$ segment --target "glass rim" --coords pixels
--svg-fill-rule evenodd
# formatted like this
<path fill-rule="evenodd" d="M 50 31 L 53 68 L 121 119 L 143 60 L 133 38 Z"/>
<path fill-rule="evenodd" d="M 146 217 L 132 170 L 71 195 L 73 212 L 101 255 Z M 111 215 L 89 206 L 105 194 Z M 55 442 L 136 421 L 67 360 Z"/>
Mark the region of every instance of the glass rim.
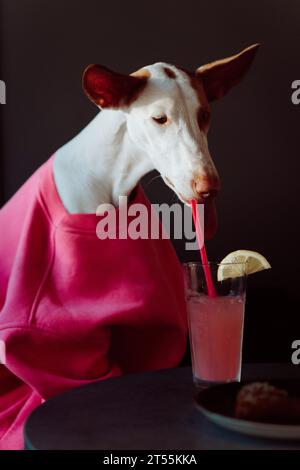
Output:
<path fill-rule="evenodd" d="M 245 265 L 246 263 L 246 261 L 242 262 L 228 262 L 224 263 L 215 261 L 210 261 L 206 263 L 203 263 L 199 261 L 195 262 L 184 262 L 183 261 L 182 266 L 186 267 L 199 266 L 199 267 L 204 266 L 217 266 L 236 265 Z"/>

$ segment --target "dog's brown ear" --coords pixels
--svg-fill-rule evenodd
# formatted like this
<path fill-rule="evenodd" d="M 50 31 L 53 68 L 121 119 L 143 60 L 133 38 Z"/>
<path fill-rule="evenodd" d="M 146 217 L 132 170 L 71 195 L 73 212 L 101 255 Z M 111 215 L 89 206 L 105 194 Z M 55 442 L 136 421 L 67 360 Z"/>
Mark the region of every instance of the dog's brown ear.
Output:
<path fill-rule="evenodd" d="M 102 108 L 118 108 L 130 105 L 132 101 L 134 101 L 146 85 L 148 77 L 146 73 L 142 74 L 138 73 L 130 75 L 120 74 L 112 71 L 101 65 L 92 64 L 86 68 L 83 74 L 82 82 L 83 88 L 87 96 L 95 103 Z"/>
<path fill-rule="evenodd" d="M 231 88 L 239 83 L 248 70 L 260 45 L 258 44 L 253 44 L 236 55 L 207 64 L 200 67 L 196 70 L 196 75 L 201 81 L 208 101 L 212 101 L 220 98 L 226 94 Z"/>

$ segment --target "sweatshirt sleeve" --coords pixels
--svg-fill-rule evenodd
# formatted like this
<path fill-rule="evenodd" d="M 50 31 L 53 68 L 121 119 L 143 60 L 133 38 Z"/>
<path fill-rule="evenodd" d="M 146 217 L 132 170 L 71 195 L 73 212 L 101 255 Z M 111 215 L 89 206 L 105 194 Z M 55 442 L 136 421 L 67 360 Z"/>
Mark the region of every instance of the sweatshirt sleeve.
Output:
<path fill-rule="evenodd" d="M 91 382 L 118 376 L 122 374 L 120 367 L 116 364 L 111 362 L 109 358 L 110 330 L 103 332 L 101 338 L 97 337 L 91 338 L 87 341 L 69 336 L 62 337 L 47 331 L 30 327 L 14 327 L 0 331 L 0 339 L 5 345 L 5 365 L 9 370 L 24 382 L 31 386 L 42 398 L 46 399 L 69 389 Z"/>

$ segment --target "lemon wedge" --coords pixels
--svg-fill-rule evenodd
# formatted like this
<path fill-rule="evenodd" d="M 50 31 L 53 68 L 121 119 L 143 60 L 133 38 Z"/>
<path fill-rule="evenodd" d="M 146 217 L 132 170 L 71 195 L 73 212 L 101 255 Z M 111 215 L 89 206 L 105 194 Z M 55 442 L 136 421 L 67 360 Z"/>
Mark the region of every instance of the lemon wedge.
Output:
<path fill-rule="evenodd" d="M 221 262 L 218 268 L 217 277 L 218 281 L 222 281 L 229 278 L 239 277 L 244 275 L 248 275 L 265 269 L 270 269 L 271 266 L 264 256 L 259 253 L 253 251 L 247 250 L 238 250 L 228 254 Z"/>

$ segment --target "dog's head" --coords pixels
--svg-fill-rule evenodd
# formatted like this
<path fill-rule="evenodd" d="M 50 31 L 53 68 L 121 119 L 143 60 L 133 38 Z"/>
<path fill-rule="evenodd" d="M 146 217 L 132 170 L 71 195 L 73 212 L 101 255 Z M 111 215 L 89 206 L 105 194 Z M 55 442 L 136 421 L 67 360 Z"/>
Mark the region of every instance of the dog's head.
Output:
<path fill-rule="evenodd" d="M 164 63 L 157 63 L 145 67 L 130 75 L 118 74 L 100 65 L 89 65 L 83 74 L 83 87 L 88 97 L 100 107 L 122 110 L 126 115 L 128 135 L 134 145 L 140 148 L 147 158 L 151 160 L 153 167 L 159 171 L 166 184 L 171 187 L 182 201 L 188 204 L 191 199 L 205 204 L 205 236 L 210 239 L 216 229 L 216 217 L 214 199 L 220 188 L 220 180 L 208 148 L 207 135 L 211 120 L 210 102 L 220 98 L 226 94 L 234 85 L 238 84 L 249 68 L 259 45 L 254 44 L 236 55 L 201 66 L 195 72 L 191 73 L 176 66 Z"/>

